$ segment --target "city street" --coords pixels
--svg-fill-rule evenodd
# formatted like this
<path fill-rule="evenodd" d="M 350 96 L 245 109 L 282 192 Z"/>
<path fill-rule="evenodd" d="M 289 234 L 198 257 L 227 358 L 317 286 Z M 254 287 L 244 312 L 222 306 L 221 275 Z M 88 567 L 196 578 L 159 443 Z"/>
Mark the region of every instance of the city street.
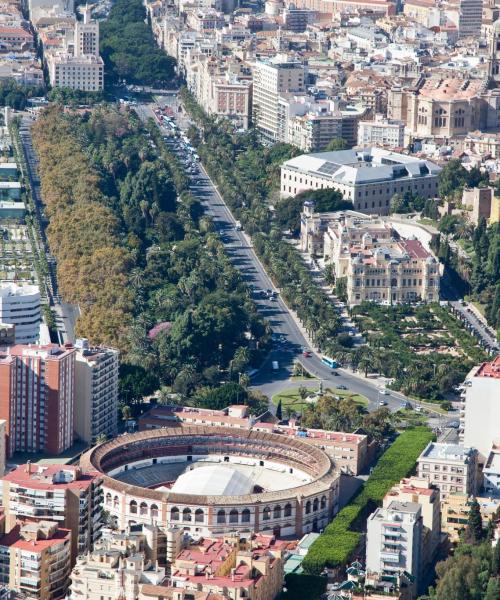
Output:
<path fill-rule="evenodd" d="M 324 388 L 335 388 L 342 385 L 352 392 L 363 395 L 368 398 L 370 411 L 379 408 L 381 400 L 386 402 L 389 409 L 393 411 L 398 410 L 407 399 L 403 394 L 391 391 L 389 395 L 381 395 L 379 389 L 382 384 L 375 380 L 371 381 L 342 369 L 333 370 L 323 363 L 320 356 L 314 352 L 300 327 L 279 295 L 275 301 L 260 297 L 257 291 L 276 289 L 253 249 L 247 234 L 234 228 L 236 221 L 202 166 L 200 164 L 197 172 L 193 174 L 191 191 L 203 204 L 208 215 L 212 217 L 228 254 L 247 282 L 255 290 L 255 301 L 260 312 L 270 323 L 274 333 L 282 339 L 268 356 L 261 368 L 252 380 L 252 386 L 270 396 L 289 384 L 294 362 L 299 361 L 309 373 L 322 381 Z M 189 123 L 183 113 L 179 121 L 178 105 L 176 96 L 170 95 L 158 99 L 158 105 L 172 107 L 172 114 L 182 129 L 187 129 Z M 151 105 L 138 104 L 137 113 L 144 119 L 155 116 Z M 173 137 L 167 137 L 166 141 L 174 152 L 179 152 L 179 144 L 175 142 Z M 302 352 L 305 347 L 313 351 L 310 358 L 304 358 Z M 272 368 L 273 361 L 278 363 L 278 370 Z M 167 129 L 161 128 L 167 135 Z"/>

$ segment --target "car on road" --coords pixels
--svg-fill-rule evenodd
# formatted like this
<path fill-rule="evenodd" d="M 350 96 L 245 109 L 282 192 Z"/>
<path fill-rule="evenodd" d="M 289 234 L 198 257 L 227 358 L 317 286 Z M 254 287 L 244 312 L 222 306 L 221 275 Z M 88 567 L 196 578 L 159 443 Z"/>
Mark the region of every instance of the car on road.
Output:
<path fill-rule="evenodd" d="M 458 429 L 460 427 L 460 423 L 457 419 L 456 421 L 452 421 L 447 424 L 447 427 L 454 429 Z"/>
<path fill-rule="evenodd" d="M 345 385 L 341 384 L 337 386 L 336 385 L 337 389 L 342 390 L 348 390 L 348 387 Z"/>
<path fill-rule="evenodd" d="M 379 406 L 386 406 L 388 404 L 387 401 L 383 400 L 380 400 L 379 402 Z"/>
<path fill-rule="evenodd" d="M 379 391 L 380 394 L 385 395 L 390 395 L 390 392 L 385 388 L 380 388 Z"/>
<path fill-rule="evenodd" d="M 415 405 L 415 411 L 421 413 L 419 412 L 423 412 L 423 409 L 421 405 L 417 405 L 416 407 Z"/>
<path fill-rule="evenodd" d="M 307 350 L 304 350 L 303 352 L 303 356 L 307 358 L 311 357 L 312 355 L 311 351 Z"/>

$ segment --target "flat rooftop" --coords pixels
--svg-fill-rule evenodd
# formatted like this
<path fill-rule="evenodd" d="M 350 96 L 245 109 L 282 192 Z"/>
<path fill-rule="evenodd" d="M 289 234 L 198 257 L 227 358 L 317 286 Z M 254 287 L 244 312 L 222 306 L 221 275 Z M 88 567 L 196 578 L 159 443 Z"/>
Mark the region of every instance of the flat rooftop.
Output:
<path fill-rule="evenodd" d="M 494 361 L 484 363 L 480 366 L 475 375 L 475 376 L 480 377 L 488 377 L 496 379 L 500 379 L 500 355 L 495 357 Z"/>
<path fill-rule="evenodd" d="M 420 457 L 419 460 L 424 458 L 436 460 L 457 461 L 463 462 L 471 454 L 471 449 L 457 444 L 451 444 L 431 442 L 423 452 Z"/>

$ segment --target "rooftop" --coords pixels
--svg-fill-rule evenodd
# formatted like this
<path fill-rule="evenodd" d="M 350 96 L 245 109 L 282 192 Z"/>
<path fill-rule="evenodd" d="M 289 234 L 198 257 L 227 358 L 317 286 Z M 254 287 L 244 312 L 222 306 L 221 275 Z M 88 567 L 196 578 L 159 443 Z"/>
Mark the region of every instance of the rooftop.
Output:
<path fill-rule="evenodd" d="M 81 472 L 79 468 L 73 465 L 58 464 L 42 466 L 33 465 L 28 463 L 18 467 L 4 476 L 3 480 L 29 488 L 49 490 L 62 489 L 87 489 L 94 479 L 96 474 Z"/>
<path fill-rule="evenodd" d="M 406 178 L 418 178 L 438 174 L 441 168 L 429 161 L 375 147 L 369 147 L 361 150 L 346 150 L 308 154 L 304 154 L 291 159 L 282 164 L 282 168 L 286 168 L 309 173 L 347 185 L 364 184 Z"/>
<path fill-rule="evenodd" d="M 422 453 L 419 458 L 419 460 L 426 458 L 427 459 L 454 461 L 464 462 L 469 457 L 474 450 L 457 444 L 448 444 L 444 443 L 430 442 L 426 449 Z"/>
<path fill-rule="evenodd" d="M 480 377 L 487 377 L 496 379 L 500 379 L 500 355 L 495 357 L 493 361 L 484 363 L 478 369 L 475 376 Z"/>
<path fill-rule="evenodd" d="M 242 495 L 252 493 L 254 486 L 253 481 L 243 473 L 233 468 L 226 466 L 211 465 L 188 471 L 184 473 L 177 479 L 172 487 L 173 493 L 186 493 L 204 495 L 220 495 L 227 496 Z"/>
<path fill-rule="evenodd" d="M 481 92 L 485 86 L 485 81 L 482 79 L 462 79 L 458 78 L 448 78 L 444 79 L 438 78 L 427 79 L 418 92 L 420 96 L 430 98 L 434 100 L 460 100 L 472 98 Z"/>

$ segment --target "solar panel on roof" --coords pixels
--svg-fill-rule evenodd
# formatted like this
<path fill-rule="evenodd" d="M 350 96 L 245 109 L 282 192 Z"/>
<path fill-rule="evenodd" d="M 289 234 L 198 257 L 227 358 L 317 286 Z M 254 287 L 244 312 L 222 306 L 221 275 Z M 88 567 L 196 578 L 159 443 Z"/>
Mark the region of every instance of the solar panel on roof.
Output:
<path fill-rule="evenodd" d="M 330 174 L 330 175 L 334 173 L 338 170 L 338 165 L 329 162 L 325 162 L 321 167 L 316 170 L 320 173 L 326 174 Z"/>

